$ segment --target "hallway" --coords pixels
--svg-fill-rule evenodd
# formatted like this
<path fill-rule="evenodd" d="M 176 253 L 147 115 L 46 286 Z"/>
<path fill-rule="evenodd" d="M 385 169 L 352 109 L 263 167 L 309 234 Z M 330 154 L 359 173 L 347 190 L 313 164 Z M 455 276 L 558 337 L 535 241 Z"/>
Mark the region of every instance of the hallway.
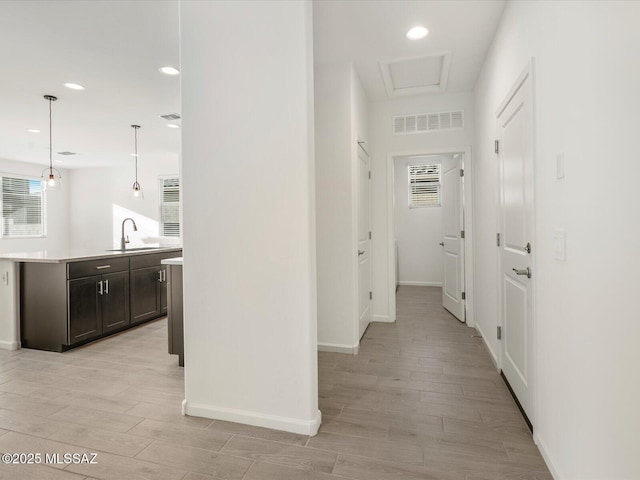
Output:
<path fill-rule="evenodd" d="M 63 354 L 24 349 L 14 351 L 0 350 L 0 452 L 47 453 L 97 452 L 98 465 L 0 465 L 0 479 L 105 480 L 205 480 L 209 479 L 270 480 L 552 480 L 525 425 L 475 331 L 458 322 L 440 306 L 440 288 L 400 287 L 398 294 L 398 318 L 395 324 L 371 323 L 357 356 L 331 353 L 319 353 L 319 389 L 323 423 L 317 436 L 310 437 L 210 419 L 181 416 L 180 411 L 184 380 L 176 358 L 166 353 L 166 318 Z"/>
<path fill-rule="evenodd" d="M 333 474 L 364 480 L 404 479 L 501 480 L 548 480 L 552 479 L 516 406 L 475 331 L 460 323 L 441 307 L 441 288 L 400 286 L 397 296 L 397 320 L 395 324 L 371 323 L 363 339 L 358 356 L 329 353 L 319 353 L 320 407 L 323 413 L 323 424 L 318 435 L 308 441 L 308 446 L 340 452 Z"/>

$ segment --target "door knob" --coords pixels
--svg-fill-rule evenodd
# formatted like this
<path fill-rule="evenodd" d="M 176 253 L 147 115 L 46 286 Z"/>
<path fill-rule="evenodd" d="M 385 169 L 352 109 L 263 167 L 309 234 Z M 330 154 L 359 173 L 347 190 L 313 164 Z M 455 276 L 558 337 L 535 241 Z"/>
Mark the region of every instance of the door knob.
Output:
<path fill-rule="evenodd" d="M 526 278 L 531 278 L 531 273 L 532 275 L 531 269 L 528 267 L 525 268 L 527 269 L 520 269 L 520 270 L 515 268 L 511 269 L 517 274 L 515 275 L 525 275 L 528 277 Z"/>
<path fill-rule="evenodd" d="M 360 256 L 364 254 L 366 252 L 362 250 L 358 250 L 358 256 Z"/>
<path fill-rule="evenodd" d="M 439 244 L 440 246 L 444 246 L 445 245 L 444 242 L 440 242 Z"/>

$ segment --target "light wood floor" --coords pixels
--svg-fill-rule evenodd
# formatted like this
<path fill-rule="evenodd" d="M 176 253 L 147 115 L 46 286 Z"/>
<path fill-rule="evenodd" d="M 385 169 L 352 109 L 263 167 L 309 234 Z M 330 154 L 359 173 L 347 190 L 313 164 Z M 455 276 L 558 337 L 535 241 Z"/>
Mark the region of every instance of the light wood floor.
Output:
<path fill-rule="evenodd" d="M 440 289 L 423 287 L 401 287 L 398 293 L 398 321 L 394 324 L 372 324 L 366 333 L 358 356 L 319 353 L 320 406 L 324 421 L 318 436 L 309 437 L 229 423 L 179 415 L 183 392 L 183 370 L 177 366 L 177 357 L 166 354 L 166 320 L 161 320 L 62 355 L 24 349 L 13 352 L 0 350 L 0 452 L 65 453 L 98 452 L 97 465 L 0 465 L 0 479 L 23 480 L 93 479 L 203 480 L 207 479 L 252 480 L 430 480 L 552 480 L 516 407 L 493 366 L 475 331 L 459 323 L 440 306 Z"/>

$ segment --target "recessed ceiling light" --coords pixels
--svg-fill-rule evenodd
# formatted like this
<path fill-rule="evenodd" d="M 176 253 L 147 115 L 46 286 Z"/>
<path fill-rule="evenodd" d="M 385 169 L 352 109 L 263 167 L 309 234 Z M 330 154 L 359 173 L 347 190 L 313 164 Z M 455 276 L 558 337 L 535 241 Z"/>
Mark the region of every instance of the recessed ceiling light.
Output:
<path fill-rule="evenodd" d="M 139 156 L 135 153 L 134 153 L 129 154 L 133 157 L 136 157 Z"/>
<path fill-rule="evenodd" d="M 64 86 L 70 89 L 77 90 L 83 90 L 86 88 L 81 85 L 74 83 L 65 83 Z"/>
<path fill-rule="evenodd" d="M 169 124 L 167 125 L 169 128 L 173 128 L 176 129 L 180 128 L 180 126 L 176 124 Z"/>
<path fill-rule="evenodd" d="M 177 75 L 180 73 L 179 70 L 174 67 L 168 66 L 166 66 L 159 69 L 161 72 L 167 75 Z"/>
<path fill-rule="evenodd" d="M 40 130 L 36 129 L 27 129 L 27 132 L 34 133 L 40 133 Z"/>
<path fill-rule="evenodd" d="M 412 28 L 407 32 L 406 37 L 409 39 L 415 40 L 424 38 L 429 34 L 428 29 L 422 26 L 417 26 Z"/>

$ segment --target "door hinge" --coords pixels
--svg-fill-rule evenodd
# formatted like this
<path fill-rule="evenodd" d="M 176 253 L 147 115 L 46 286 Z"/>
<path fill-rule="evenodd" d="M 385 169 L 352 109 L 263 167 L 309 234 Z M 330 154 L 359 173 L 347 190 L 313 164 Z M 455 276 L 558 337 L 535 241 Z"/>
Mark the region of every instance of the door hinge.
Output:
<path fill-rule="evenodd" d="M 466 292 L 461 292 L 461 298 L 462 300 L 466 300 Z"/>
<path fill-rule="evenodd" d="M 368 178 L 371 179 L 371 171 L 369 171 L 368 174 Z"/>
<path fill-rule="evenodd" d="M 497 329 L 497 338 L 499 341 L 502 337 L 502 330 L 501 326 L 498 326 Z"/>
<path fill-rule="evenodd" d="M 368 232 L 369 236 L 369 239 L 372 239 L 372 235 L 371 231 Z"/>
<path fill-rule="evenodd" d="M 372 298 L 372 292 L 369 292 L 369 297 L 371 301 Z"/>
<path fill-rule="evenodd" d="M 460 169 L 460 177 L 464 177 L 464 169 Z"/>
<path fill-rule="evenodd" d="M 531 252 L 531 244 L 528 242 L 524 248 L 524 251 L 528 254 L 532 253 Z"/>
<path fill-rule="evenodd" d="M 496 245 L 499 246 L 501 245 L 500 237 L 500 233 L 497 233 L 496 236 Z"/>
<path fill-rule="evenodd" d="M 460 232 L 460 238 L 464 239 L 465 237 L 465 231 L 463 230 L 461 231 Z"/>
<path fill-rule="evenodd" d="M 495 149 L 494 147 L 494 149 L 496 154 L 499 154 L 499 140 L 496 139 L 494 142 Z"/>

